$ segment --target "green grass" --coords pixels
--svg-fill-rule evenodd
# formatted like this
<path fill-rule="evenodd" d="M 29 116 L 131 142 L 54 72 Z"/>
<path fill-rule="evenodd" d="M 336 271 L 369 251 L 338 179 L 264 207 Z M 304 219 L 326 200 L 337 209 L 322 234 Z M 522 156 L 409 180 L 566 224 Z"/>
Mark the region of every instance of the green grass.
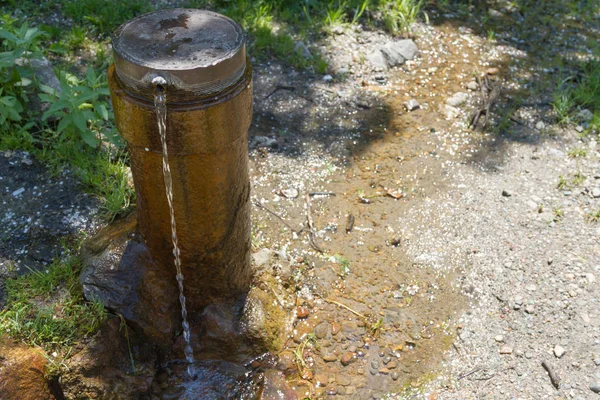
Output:
<path fill-rule="evenodd" d="M 62 260 L 58 259 L 44 270 L 31 272 L 21 277 L 6 280 L 5 285 L 6 296 L 5 307 L 0 313 L 0 332 L 33 345 L 40 346 L 48 351 L 62 351 L 77 341 L 94 333 L 107 316 L 101 302 L 88 302 L 84 299 L 79 278 L 79 274 L 81 270 L 81 259 L 72 255 Z"/>
<path fill-rule="evenodd" d="M 73 19 L 76 23 L 81 24 L 87 23 L 92 25 L 102 35 L 111 35 L 114 29 L 124 22 L 146 12 L 152 11 L 151 7 L 147 1 L 139 0 L 118 0 L 114 1 L 82 0 L 64 0 L 60 2 L 65 15 Z"/>
<path fill-rule="evenodd" d="M 587 150 L 584 148 L 573 148 L 568 152 L 568 156 L 572 158 L 583 158 L 587 156 Z"/>
<path fill-rule="evenodd" d="M 600 221 L 600 209 L 587 213 L 586 219 L 590 222 L 596 223 Z"/>
<path fill-rule="evenodd" d="M 579 110 L 586 109 L 593 113 L 592 121 L 584 121 L 589 123 L 589 125 L 596 129 L 600 128 L 600 62 L 593 60 L 578 66 L 578 73 L 561 79 L 554 92 L 552 105 L 559 123 L 566 123 L 574 121 L 575 117 Z"/>

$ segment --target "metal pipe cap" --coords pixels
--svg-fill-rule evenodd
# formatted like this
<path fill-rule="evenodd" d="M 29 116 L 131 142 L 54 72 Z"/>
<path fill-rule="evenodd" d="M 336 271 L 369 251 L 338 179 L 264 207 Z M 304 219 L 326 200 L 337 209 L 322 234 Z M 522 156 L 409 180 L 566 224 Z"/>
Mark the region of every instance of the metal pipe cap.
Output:
<path fill-rule="evenodd" d="M 151 99 L 154 93 L 153 80 L 160 76 L 164 79 L 169 101 L 189 101 L 200 96 L 205 96 L 217 93 L 231 86 L 241 78 L 246 68 L 246 59 L 245 38 L 241 27 L 231 19 L 220 14 L 204 10 L 194 9 L 170 9 L 145 14 L 121 25 L 114 33 L 112 43 L 115 67 L 119 80 L 132 94 Z"/>

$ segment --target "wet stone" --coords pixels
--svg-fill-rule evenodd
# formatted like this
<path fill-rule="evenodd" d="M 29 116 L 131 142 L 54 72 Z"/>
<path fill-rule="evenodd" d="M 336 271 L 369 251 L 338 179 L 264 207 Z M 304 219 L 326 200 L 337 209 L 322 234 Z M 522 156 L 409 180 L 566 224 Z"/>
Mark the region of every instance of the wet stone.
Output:
<path fill-rule="evenodd" d="M 301 343 L 307 336 L 309 334 L 312 332 L 312 327 L 305 321 L 303 321 L 297 325 L 294 331 L 294 335 L 293 340 L 297 343 Z"/>
<path fill-rule="evenodd" d="M 308 308 L 303 306 L 299 306 L 296 310 L 296 314 L 299 319 L 303 319 L 308 317 L 309 313 L 309 309 Z"/>
<path fill-rule="evenodd" d="M 356 360 L 356 356 L 354 353 L 350 352 L 345 352 L 342 356 L 340 360 L 341 364 L 345 366 L 355 362 Z"/>
<path fill-rule="evenodd" d="M 337 335 L 341 330 L 341 325 L 339 323 L 335 322 L 333 322 L 331 326 L 331 331 L 333 335 Z"/>
<path fill-rule="evenodd" d="M 329 329 L 329 325 L 328 323 L 324 321 L 317 325 L 314 330 L 315 335 L 318 339 L 322 339 L 326 337 L 328 333 Z"/>
<path fill-rule="evenodd" d="M 351 378 L 349 376 L 341 374 L 337 374 L 335 378 L 336 379 L 336 383 L 341 386 L 347 386 L 351 384 L 352 382 Z"/>
<path fill-rule="evenodd" d="M 315 374 L 314 377 L 315 385 L 318 387 L 325 387 L 328 385 L 329 379 L 328 381 L 328 376 L 324 374 Z"/>
<path fill-rule="evenodd" d="M 335 354 L 331 353 L 325 353 L 320 357 L 326 362 L 333 362 L 338 360 L 338 358 Z"/>
<path fill-rule="evenodd" d="M 283 351 L 279 356 L 279 361 L 277 366 L 279 370 L 286 371 L 294 370 L 296 369 L 295 360 L 293 353 L 290 351 Z"/>
<path fill-rule="evenodd" d="M 391 378 L 395 381 L 399 379 L 400 375 L 397 371 L 393 371 L 391 374 Z"/>

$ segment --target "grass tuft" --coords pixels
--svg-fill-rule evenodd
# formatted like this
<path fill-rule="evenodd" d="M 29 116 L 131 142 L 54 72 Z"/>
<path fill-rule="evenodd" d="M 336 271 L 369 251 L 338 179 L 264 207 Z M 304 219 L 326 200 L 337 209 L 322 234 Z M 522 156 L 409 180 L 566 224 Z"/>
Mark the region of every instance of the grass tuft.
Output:
<path fill-rule="evenodd" d="M 46 270 L 34 271 L 20 277 L 9 279 L 5 282 L 6 298 L 5 307 L 0 313 L 0 332 L 33 345 L 37 345 L 48 351 L 58 351 L 95 332 L 106 318 L 106 313 L 101 302 L 88 302 L 84 299 L 79 277 L 82 264 L 80 258 L 68 255 L 65 259 L 56 259 Z"/>

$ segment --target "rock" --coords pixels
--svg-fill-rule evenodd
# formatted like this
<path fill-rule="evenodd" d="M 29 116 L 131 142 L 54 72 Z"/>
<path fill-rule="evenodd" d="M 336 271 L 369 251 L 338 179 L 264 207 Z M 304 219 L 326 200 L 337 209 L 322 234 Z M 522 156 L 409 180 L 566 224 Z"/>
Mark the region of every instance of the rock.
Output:
<path fill-rule="evenodd" d="M 298 323 L 294 330 L 294 335 L 293 340 L 297 343 L 301 343 L 313 330 L 311 326 L 306 322 L 308 321 L 303 321 L 299 323 Z"/>
<path fill-rule="evenodd" d="M 494 340 L 499 343 L 504 342 L 504 337 L 502 335 L 498 335 L 494 337 Z"/>
<path fill-rule="evenodd" d="M 392 67 L 397 66 L 404 64 L 406 60 L 392 45 L 387 45 L 380 49 L 385 58 L 387 63 L 388 67 Z"/>
<path fill-rule="evenodd" d="M 470 91 L 475 91 L 479 89 L 479 84 L 475 81 L 471 81 L 466 85 L 467 89 L 472 90 Z"/>
<path fill-rule="evenodd" d="M 304 57 L 308 59 L 308 58 L 312 58 L 312 55 L 309 49 L 304 42 L 300 41 L 299 41 L 295 43 L 294 47 L 294 51 L 295 53 Z"/>
<path fill-rule="evenodd" d="M 179 306 L 177 285 L 171 273 L 152 257 L 148 248 L 141 237 L 135 233 L 136 215 L 134 213 L 125 218 L 107 226 L 96 235 L 83 243 L 81 252 L 83 263 L 83 268 L 80 277 L 85 298 L 90 301 L 101 300 L 105 308 L 122 315 L 126 320 L 141 328 L 150 341 L 166 347 L 179 325 Z"/>
<path fill-rule="evenodd" d="M 377 49 L 371 52 L 366 55 L 366 58 L 373 67 L 379 69 L 386 70 L 388 69 L 388 65 L 386 59 L 386 58 L 382 52 L 382 51 Z"/>
<path fill-rule="evenodd" d="M 512 193 L 511 192 L 507 190 L 503 190 L 502 192 L 502 196 L 505 197 L 511 197 L 512 195 Z"/>
<path fill-rule="evenodd" d="M 391 374 L 391 378 L 395 381 L 399 379 L 400 375 L 397 371 L 393 371 Z"/>
<path fill-rule="evenodd" d="M 315 327 L 314 331 L 315 335 L 318 339 L 322 339 L 326 337 L 329 331 L 329 323 L 325 321 L 323 321 Z"/>
<path fill-rule="evenodd" d="M 260 267 L 270 264 L 272 260 L 273 256 L 273 252 L 268 249 L 264 248 L 253 254 L 252 255 L 252 256 L 255 266 Z"/>
<path fill-rule="evenodd" d="M 59 96 L 62 92 L 59 80 L 49 60 L 44 57 L 40 58 L 17 58 L 14 63 L 19 66 L 25 66 L 29 65 L 32 69 L 38 83 L 54 89 Z"/>
<path fill-rule="evenodd" d="M 554 348 L 553 352 L 557 358 L 561 358 L 565 353 L 566 352 L 564 348 L 558 344 L 554 347 Z"/>
<path fill-rule="evenodd" d="M 12 192 L 11 194 L 13 197 L 17 197 L 21 195 L 25 190 L 25 188 L 23 187 L 20 188 Z"/>
<path fill-rule="evenodd" d="M 331 331 L 333 335 L 334 335 L 338 334 L 341 330 L 341 328 L 342 328 L 340 324 L 336 322 L 333 322 L 331 325 Z"/>
<path fill-rule="evenodd" d="M 594 363 L 596 366 L 600 366 L 600 358 L 596 358 L 595 360 L 594 358 Z"/>
<path fill-rule="evenodd" d="M 600 394 L 600 382 L 596 382 L 591 384 L 590 383 L 589 388 L 590 390 L 595 393 Z"/>
<path fill-rule="evenodd" d="M 294 390 L 290 388 L 285 378 L 284 374 L 279 371 L 272 369 L 270 369 L 264 372 L 264 380 L 262 392 L 258 400 L 297 400 L 298 396 Z"/>
<path fill-rule="evenodd" d="M 540 131 L 545 129 L 546 125 L 543 121 L 538 121 L 535 126 L 536 129 L 540 130 Z"/>
<path fill-rule="evenodd" d="M 309 314 L 309 310 L 308 308 L 303 306 L 300 306 L 296 308 L 296 312 L 297 318 L 302 319 L 307 318 Z"/>
<path fill-rule="evenodd" d="M 600 198 L 600 187 L 596 187 L 592 189 L 591 193 L 593 198 Z"/>
<path fill-rule="evenodd" d="M 499 69 L 495 67 L 494 67 L 486 69 L 486 74 L 489 75 L 497 75 L 499 73 Z"/>
<path fill-rule="evenodd" d="M 418 52 L 418 49 L 416 45 L 413 40 L 407 39 L 396 41 L 387 45 L 386 47 L 394 51 L 402 56 L 406 60 L 411 60 L 415 57 Z"/>
<path fill-rule="evenodd" d="M 295 371 L 297 368 L 295 362 L 295 358 L 294 354 L 290 351 L 283 351 L 279 356 L 278 365 L 277 363 L 277 368 L 282 371 Z"/>
<path fill-rule="evenodd" d="M 56 398 L 50 390 L 49 384 L 46 380 L 44 376 L 47 370 L 47 363 L 42 350 L 35 348 L 29 348 L 2 336 L 0 338 L 0 399 L 49 400 L 53 400 Z"/>
<path fill-rule="evenodd" d="M 499 350 L 499 352 L 501 355 L 505 355 L 512 354 L 513 350 L 513 348 L 507 345 L 503 345 Z"/>
<path fill-rule="evenodd" d="M 336 374 L 335 379 L 336 384 L 340 385 L 341 386 L 349 386 L 352 382 L 352 381 L 351 377 L 345 374 Z"/>
<path fill-rule="evenodd" d="M 356 361 L 356 354 L 352 352 L 345 352 L 340 359 L 340 361 L 342 365 L 346 366 Z"/>
<path fill-rule="evenodd" d="M 333 80 L 333 76 L 329 74 L 325 74 L 327 75 L 324 75 L 322 79 L 323 79 L 323 81 L 327 82 L 331 82 Z"/>
<path fill-rule="evenodd" d="M 535 307 L 531 304 L 527 304 L 525 308 L 525 312 L 529 314 L 534 314 L 535 312 Z"/>
<path fill-rule="evenodd" d="M 407 111 L 410 112 L 420 108 L 420 105 L 418 101 L 414 99 L 410 99 L 404 103 L 404 105 Z"/>
<path fill-rule="evenodd" d="M 244 307 L 240 323 L 241 329 L 241 333 L 252 343 L 254 348 L 259 351 L 271 351 L 276 352 L 280 351 L 285 337 L 287 337 L 290 328 L 286 323 L 287 316 L 286 312 L 272 295 L 258 288 L 253 287 L 248 294 Z M 234 343 L 229 343 L 225 348 L 229 348 Z"/>
<path fill-rule="evenodd" d="M 467 93 L 462 92 L 458 92 L 456 93 L 446 100 L 446 104 L 451 105 L 449 106 L 457 107 L 463 104 L 467 101 L 468 97 Z"/>
<path fill-rule="evenodd" d="M 322 353 L 321 356 L 322 360 L 326 362 L 333 362 L 338 360 L 338 358 L 335 354 L 331 353 Z"/>
<path fill-rule="evenodd" d="M 577 118 L 582 121 L 589 122 L 593 120 L 594 118 L 594 113 L 587 109 L 583 109 L 577 113 Z"/>
<path fill-rule="evenodd" d="M 460 114 L 460 112 L 457 108 L 447 104 L 443 104 L 440 109 L 440 113 L 446 117 L 446 119 L 453 119 L 457 118 Z"/>
<path fill-rule="evenodd" d="M 326 387 L 328 383 L 328 379 L 327 375 L 323 374 L 316 374 L 314 375 L 315 385 L 318 387 Z"/>
<path fill-rule="evenodd" d="M 261 148 L 277 148 L 279 147 L 279 143 L 276 139 L 267 137 L 265 136 L 255 136 L 250 140 L 249 147 L 250 149 Z"/>
<path fill-rule="evenodd" d="M 299 192 L 298 189 L 291 187 L 293 188 L 283 189 L 280 192 L 280 194 L 284 197 L 293 199 L 298 197 L 299 196 Z"/>

